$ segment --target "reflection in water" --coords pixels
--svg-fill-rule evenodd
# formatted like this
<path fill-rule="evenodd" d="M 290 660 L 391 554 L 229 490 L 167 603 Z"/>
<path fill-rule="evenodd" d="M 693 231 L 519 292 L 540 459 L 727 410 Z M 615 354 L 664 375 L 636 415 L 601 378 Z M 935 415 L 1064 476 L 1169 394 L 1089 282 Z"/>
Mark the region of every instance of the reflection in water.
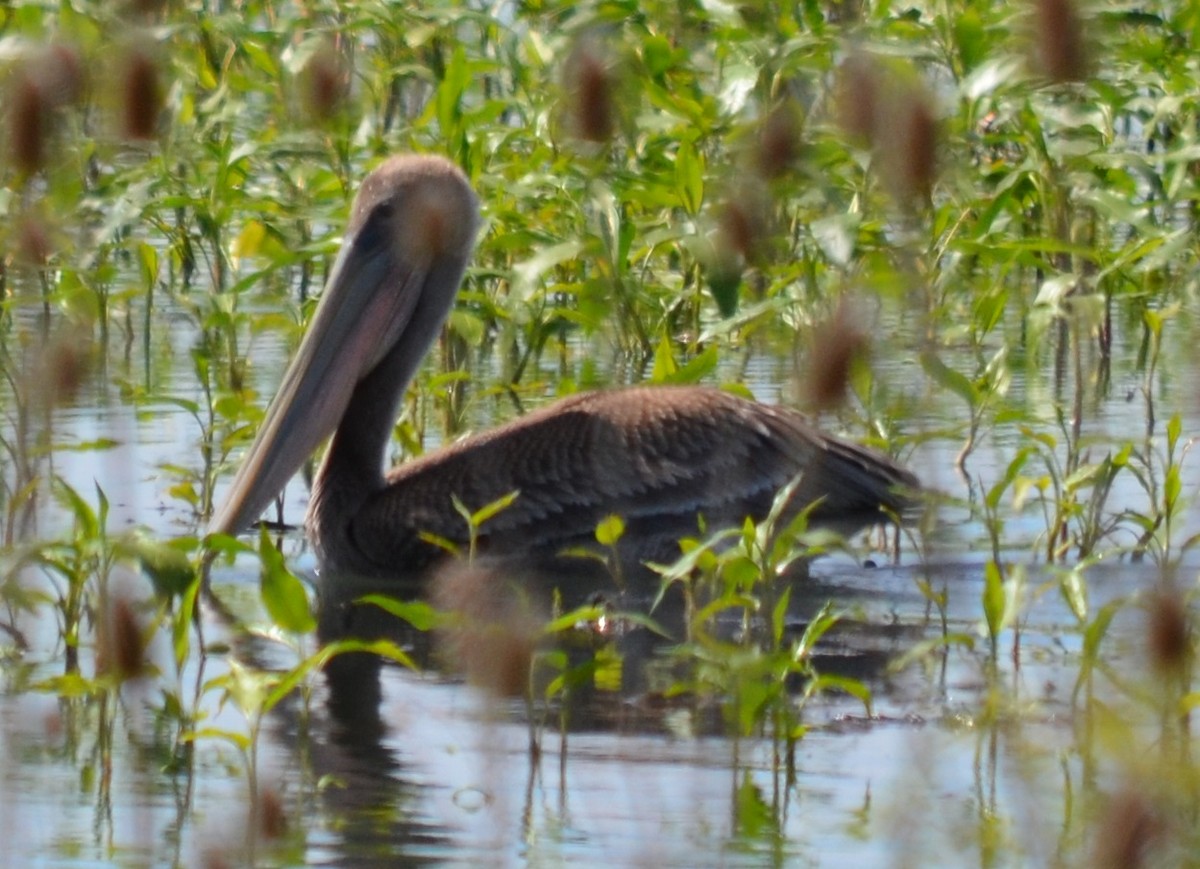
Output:
<path fill-rule="evenodd" d="M 408 866 L 431 862 L 446 854 L 450 841 L 448 832 L 426 818 L 423 811 L 424 795 L 410 771 L 406 771 L 397 751 L 384 742 L 385 731 L 375 721 L 359 722 L 328 720 L 318 715 L 306 721 L 294 716 L 278 723 L 275 736 L 304 756 L 315 780 L 325 782 L 318 795 L 324 831 L 315 831 L 308 837 L 309 865 L 360 867 L 394 866 L 401 857 Z"/>
<path fill-rule="evenodd" d="M 686 635 L 685 610 L 679 594 L 668 594 L 652 612 L 658 631 L 621 620 L 621 612 L 648 612 L 658 588 L 653 574 L 627 572 L 625 589 L 617 588 L 604 564 L 580 562 L 581 574 L 565 584 L 575 595 L 558 599 L 559 612 L 602 600 L 612 619 L 549 639 L 538 633 L 565 575 L 563 562 L 521 565 L 520 580 L 495 564 L 452 568 L 436 579 L 432 595 L 443 606 L 452 605 L 463 619 L 431 637 L 359 598 L 379 588 L 342 582 L 322 584 L 320 633 L 324 642 L 345 638 L 390 639 L 424 665 L 458 664 L 482 691 L 468 692 L 440 675 L 412 675 L 359 652 L 336 657 L 326 669 L 326 704 L 304 730 L 293 720 L 277 734 L 301 747 L 307 736 L 314 777 L 334 776 L 338 782 L 322 791 L 323 808 L 338 832 L 316 844 L 309 859 L 325 865 L 368 865 L 399 858 L 478 858 L 494 864 L 529 859 L 539 854 L 594 858 L 612 846 L 615 861 L 705 863 L 703 841 L 723 843 L 741 827 L 746 800 L 758 800 L 785 822 L 792 789 L 779 777 L 788 775 L 771 740 L 727 741 L 729 729 L 717 704 L 697 696 L 671 698 L 663 692 L 665 653 Z M 881 684 L 886 663 L 922 633 L 922 627 L 889 623 L 877 628 L 865 614 L 830 636 L 818 655 L 822 671 Z M 559 694 L 552 710 L 528 709 L 520 695 L 550 651 L 565 652 L 568 669 L 589 674 Z M 787 618 L 789 632 L 798 632 L 829 599 L 830 586 L 804 581 L 789 583 L 794 594 Z M 598 658 L 619 662 L 617 679 L 599 677 Z"/>
<path fill-rule="evenodd" d="M 271 718 L 261 746 L 283 779 L 295 847 L 264 860 L 287 865 L 362 865 L 428 862 L 722 865 L 777 863 L 923 865 L 936 853 L 946 866 L 994 862 L 997 830 L 1007 825 L 1012 863 L 1047 864 L 1079 853 L 1086 820 L 1074 815 L 1074 795 L 1120 780 L 1118 794 L 1135 789 L 1137 765 L 1112 760 L 1111 734 L 1074 731 L 1095 703 L 1134 720 L 1121 745 L 1167 747 L 1188 741 L 1155 740 L 1123 686 L 1145 683 L 1136 608 L 1121 609 L 1104 640 L 1105 659 L 1088 682 L 1081 675 L 1083 629 L 1058 592 L 1055 573 L 1031 570 L 1026 590 L 1038 603 L 1021 611 L 1021 667 L 1013 667 L 1015 630 L 1006 629 L 1000 651 L 1002 678 L 991 677 L 979 606 L 983 590 L 978 520 L 952 505 L 930 541 L 932 551 L 954 553 L 953 563 L 866 570 L 840 559 L 822 562 L 808 583 L 793 585 L 787 628 L 794 637 L 826 600 L 850 614 L 819 648 L 815 669 L 863 679 L 872 690 L 874 718 L 867 719 L 860 702 L 832 694 L 804 710 L 810 729 L 796 747 L 794 769 L 781 768 L 769 738 L 726 739 L 727 722 L 717 704 L 661 691 L 674 675 L 665 648 L 683 635 L 678 602 L 653 612 L 672 640 L 630 625 L 602 636 L 580 632 L 620 659 L 620 678 L 589 681 L 532 714 L 541 755 L 530 751 L 531 716 L 521 701 L 477 692 L 438 672 L 446 653 L 377 611 L 352 605 L 364 588 L 326 596 L 321 635 L 389 635 L 434 669 L 421 676 L 365 658 L 338 660 L 310 713 L 297 701 Z M 28 709 L 34 677 L 16 679 L 10 666 L 0 708 L 0 863 L 55 865 L 194 865 L 213 843 L 226 843 L 247 806 L 242 758 L 217 739 L 201 738 L 192 774 L 167 774 L 154 742 L 129 724 L 146 716 L 140 701 L 124 695 L 108 770 L 96 761 L 92 718 Z M 89 453 L 60 453 L 56 469 L 86 493 L 97 473 L 113 501 L 113 528 L 129 518 L 153 522 L 163 482 L 129 486 L 128 469 L 176 461 L 194 434 L 186 417 L 161 414 L 144 427 L 126 410 L 88 410 L 63 420 L 59 435 L 73 442 L 113 433 L 113 416 L 131 461 L 99 462 Z M 1132 598 L 1161 579 L 1154 569 L 1115 560 L 1087 568 L 1088 624 L 1096 624 L 1108 603 Z M 945 593 L 948 631 L 968 640 L 896 674 L 885 663 L 940 635 L 941 625 L 915 583 L 919 577 Z M 944 439 L 920 446 L 911 462 L 936 489 L 966 494 L 952 467 L 954 442 Z M 1016 429 L 1001 427 L 971 456 L 972 479 L 997 480 L 1018 447 Z M 656 587 L 621 591 L 602 575 L 597 584 L 614 611 L 644 611 Z M 1008 516 L 1006 541 L 1018 548 L 1045 531 L 1042 517 L 1032 510 Z M 459 594 L 490 613 L 526 598 L 469 594 L 483 584 L 460 576 Z M 1097 429 L 1128 426 L 1128 407 L 1117 401 L 1100 409 Z M 1111 499 L 1114 508 L 1143 504 L 1146 494 L 1122 477 Z M 251 597 L 256 574 L 250 568 L 226 580 Z M 1195 532 L 1200 511 L 1179 514 L 1178 537 Z M 514 671 L 503 655 L 482 654 L 506 679 Z M 595 646 L 568 647 L 580 670 Z M 1196 463 L 1187 462 L 1183 491 L 1196 491 Z M 294 517 L 304 510 L 297 485 L 286 513 Z M 73 732 L 68 735 L 47 723 L 61 718 Z"/>
<path fill-rule="evenodd" d="M 670 642 L 642 629 L 614 630 L 573 655 L 615 650 L 624 668 L 618 680 L 599 679 L 533 715 L 540 753 L 530 751 L 530 715 L 522 701 L 470 689 L 434 670 L 420 674 L 368 662 L 371 679 L 342 692 L 359 707 L 326 707 L 338 691 L 320 688 L 310 711 L 298 698 L 272 716 L 263 734 L 260 757 L 279 777 L 292 831 L 277 851 L 260 851 L 268 864 L 359 866 L 441 862 L 495 865 L 549 862 L 698 866 L 788 863 L 915 865 L 930 854 L 943 854 L 945 866 L 976 862 L 999 818 L 1010 822 L 1032 863 L 1057 852 L 1065 792 L 1087 775 L 1104 781 L 1115 775 L 1068 726 L 1086 697 L 1074 698 L 1080 637 L 1065 601 L 1046 594 L 1022 625 L 1022 668 L 1005 680 L 988 680 L 986 649 L 957 647 L 947 662 L 889 673 L 884 664 L 940 631 L 914 581 L 920 574 L 949 589 L 949 630 L 976 637 L 982 580 L 974 567 L 863 569 L 843 559 L 818 563 L 810 580 L 795 584 L 786 622 L 798 632 L 827 599 L 854 615 L 821 646 L 820 673 L 850 672 L 872 688 L 874 719 L 865 717 L 861 702 L 831 694 L 804 710 L 809 730 L 796 746 L 793 764 L 779 762 L 777 742 L 757 735 L 733 741 L 720 707 L 696 697 L 670 697 L 661 691 Z M 46 740 L 46 709 L 16 710 L 38 696 L 14 685 L 0 703 L 0 862 L 21 866 L 35 853 L 45 866 L 77 864 L 77 857 L 120 865 L 197 865 L 197 856 L 242 835 L 246 803 L 242 761 L 214 739 L 197 742 L 194 790 L 162 772 L 160 758 L 129 746 L 153 741 L 125 738 L 136 702 L 126 695 L 106 799 L 86 780 L 91 734 L 83 718 L 68 720 L 76 747 L 69 753 Z M 1156 581 L 1155 571 L 1116 563 L 1093 568 L 1088 588 L 1095 611 Z M 1138 611 L 1120 612 L 1106 641 L 1115 660 L 1137 673 Z M 364 611 L 351 615 L 436 666 L 442 653 L 403 626 Z M 979 718 L 983 697 L 1000 690 L 991 704 L 1021 703 L 1019 717 Z M 642 588 L 623 597 L 609 588 L 613 611 L 634 610 L 651 598 Z M 1121 701 L 1116 681 L 1100 679 L 1086 693 L 1111 706 Z M 266 669 L 281 665 L 267 646 L 238 652 Z M 677 641 L 680 615 L 667 607 L 653 614 Z M 1011 661 L 1012 633 L 1006 632 L 1000 660 Z M 254 581 L 249 571 L 231 586 Z"/>
<path fill-rule="evenodd" d="M 959 729 L 947 724 L 979 706 L 979 694 L 996 689 L 985 677 L 986 653 L 952 659 L 949 667 L 889 673 L 886 664 L 938 630 L 908 569 L 863 570 L 840 562 L 824 567 L 807 584 L 796 584 L 787 622 L 795 632 L 830 598 L 855 616 L 825 640 L 818 670 L 863 678 L 873 691 L 876 718 L 865 717 L 859 704 L 829 696 L 809 720 L 819 726 L 798 743 L 793 764 L 780 763 L 776 741 L 755 737 L 731 741 L 720 711 L 693 698 L 670 698 L 656 692 L 654 672 L 671 641 L 638 627 L 610 634 L 624 667 L 618 687 L 594 684 L 562 698 L 563 706 L 538 730 L 540 753 L 530 751 L 530 716 L 521 701 L 469 690 L 436 675 L 416 675 L 390 666 L 374 672 L 378 714 L 361 718 L 337 709 L 310 727 L 314 773 L 343 776 L 345 787 L 323 793 L 327 824 L 346 817 L 338 837 L 310 842 L 310 858 L 333 865 L 367 864 L 380 853 L 503 864 L 545 859 L 681 865 L 758 865 L 763 859 L 878 862 L 934 853 L 953 840 L 946 864 L 970 854 L 976 837 L 983 842 L 998 812 L 1015 810 L 1032 853 L 1053 854 L 1056 829 L 1045 821 L 1070 780 L 1061 778 L 1058 765 L 1072 738 L 1057 722 L 1071 711 L 1075 668 L 1062 666 L 1063 626 L 1072 618 L 1064 603 L 1047 602 L 1024 627 L 1023 663 L 1013 697 L 1037 698 L 1044 715 L 1026 718 L 1019 729 L 964 717 Z M 946 567 L 931 573 L 953 591 L 947 616 L 952 632 L 973 629 L 981 583 L 974 571 Z M 1095 572 L 1093 605 L 1119 599 L 1155 577 L 1120 568 Z M 369 628 L 437 661 L 437 651 L 420 647 L 418 633 L 372 614 Z M 1121 617 L 1111 640 L 1119 648 L 1137 632 L 1137 623 Z M 654 612 L 669 633 L 680 629 L 678 608 Z M 979 817 L 959 814 L 964 794 L 979 795 Z M 612 596 L 613 610 L 631 609 L 631 597 Z M 333 673 L 330 697 L 340 689 Z"/>

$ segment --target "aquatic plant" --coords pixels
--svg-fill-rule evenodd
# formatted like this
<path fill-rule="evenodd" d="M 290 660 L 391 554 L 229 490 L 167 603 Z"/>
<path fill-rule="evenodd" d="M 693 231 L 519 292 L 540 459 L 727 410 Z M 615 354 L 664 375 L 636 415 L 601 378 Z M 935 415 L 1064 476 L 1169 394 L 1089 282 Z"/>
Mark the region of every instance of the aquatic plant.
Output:
<path fill-rule="evenodd" d="M 661 567 L 666 593 L 686 602 L 679 631 L 650 663 L 653 688 L 639 692 L 671 707 L 679 734 L 716 709 L 740 748 L 763 738 L 780 775 L 768 787 L 740 753 L 730 795 L 738 819 L 730 846 L 777 862 L 796 856 L 796 827 L 786 824 L 788 793 L 795 793 L 797 743 L 848 693 L 857 713 L 880 714 L 889 678 L 840 679 L 815 654 L 851 621 L 917 632 L 898 651 L 899 678 L 919 673 L 932 697 L 915 714 L 938 722 L 946 739 L 974 734 L 974 790 L 951 851 L 915 836 L 897 862 L 922 863 L 922 850 L 972 861 L 1117 864 L 1147 854 L 1194 854 L 1196 40 L 1200 29 L 1192 4 L 1172 2 L 1129 8 L 1040 0 L 1025 7 L 979 4 L 371 1 L 11 4 L 0 10 L 0 673 L 13 697 L 37 689 L 61 699 L 82 782 L 98 782 L 121 739 L 140 645 L 168 638 L 152 706 L 160 732 L 148 743 L 181 780 L 192 774 L 185 746 L 186 734 L 203 734 L 222 699 L 245 712 L 247 728 L 187 744 L 236 746 L 238 774 L 254 777 L 262 724 L 298 690 L 314 690 L 327 656 L 369 649 L 415 665 L 400 646 L 311 644 L 308 588 L 286 570 L 274 541 L 244 547 L 225 540 L 212 589 L 237 621 L 286 651 L 286 666 L 274 670 L 232 648 L 211 623 L 200 642 L 197 534 L 302 330 L 363 172 L 393 151 L 449 154 L 468 174 L 486 209 L 475 263 L 438 353 L 418 376 L 396 426 L 396 458 L 415 455 L 427 444 L 518 414 L 550 398 L 616 382 L 712 382 L 811 408 L 822 424 L 856 435 L 916 465 L 937 507 L 902 536 L 894 613 L 871 597 L 798 612 L 797 589 L 778 575 L 811 555 L 836 550 L 817 578 L 858 572 L 857 549 L 795 529 L 762 526 L 700 531 Z M 543 732 L 571 730 L 572 696 L 610 702 L 622 657 L 624 598 L 557 613 L 553 604 L 520 627 L 511 670 Z M 1039 850 L 1023 840 L 1019 801 L 1001 786 L 1007 747 L 1027 794 L 1051 794 L 1059 818 Z M 1038 667 L 1060 666 L 1072 724 L 1054 732 L 1064 747 L 1048 759 L 1037 729 L 1062 710 L 1039 692 Z M 632 586 L 618 558 L 619 516 L 601 528 L 588 565 L 607 571 L 616 597 Z M 112 572 L 135 566 L 151 576 L 149 589 L 132 597 L 108 596 Z M 125 535 L 128 514 L 166 544 L 176 568 Z M 92 479 L 98 469 L 138 463 L 124 478 L 137 497 Z M 408 600 L 395 610 L 423 631 L 442 624 L 432 611 Z M 864 801 L 858 829 L 877 839 L 881 785 Z M 137 441 L 151 421 L 181 430 L 166 450 Z M 272 516 L 282 527 L 298 521 L 296 492 Z M 954 668 L 978 675 L 977 692 L 953 689 Z M 209 657 L 232 669 L 188 681 Z M 54 626 L 49 643 L 29 628 L 47 619 Z M 106 647 L 116 671 L 89 664 Z M 913 829 L 938 829 L 928 810 Z"/>

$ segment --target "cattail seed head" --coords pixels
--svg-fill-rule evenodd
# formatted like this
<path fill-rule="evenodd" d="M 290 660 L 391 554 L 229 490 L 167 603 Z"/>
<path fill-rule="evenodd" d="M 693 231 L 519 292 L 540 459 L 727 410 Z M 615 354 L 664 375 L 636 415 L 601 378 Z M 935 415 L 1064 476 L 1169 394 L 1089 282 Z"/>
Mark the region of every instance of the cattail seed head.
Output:
<path fill-rule="evenodd" d="M 523 696 L 529 689 L 533 658 L 540 635 L 540 622 L 512 591 L 509 583 L 494 571 L 470 565 L 453 565 L 441 572 L 434 581 L 433 597 L 438 608 L 451 614 L 451 622 L 440 634 L 441 647 L 448 660 L 462 671 L 471 683 L 498 697 Z"/>
<path fill-rule="evenodd" d="M 350 77 L 342 58 L 334 44 L 327 41 L 314 52 L 301 71 L 299 83 L 303 105 L 311 117 L 320 123 L 328 122 L 342 112 L 348 98 Z"/>
<path fill-rule="evenodd" d="M 799 109 L 793 102 L 787 101 L 776 106 L 764 120 L 759 135 L 757 153 L 757 168 L 763 177 L 769 179 L 778 178 L 793 167 L 800 155 L 801 117 Z"/>
<path fill-rule="evenodd" d="M 45 164 L 49 123 L 50 107 L 43 90 L 32 76 L 23 73 L 18 73 L 10 84 L 8 97 L 10 148 L 12 163 L 20 174 L 27 177 L 36 173 Z"/>
<path fill-rule="evenodd" d="M 855 366 L 866 358 L 868 347 L 867 335 L 854 322 L 853 306 L 843 297 L 832 317 L 815 330 L 805 382 L 808 405 L 816 410 L 833 409 L 845 401 L 851 377 Z"/>
<path fill-rule="evenodd" d="M 14 250 L 16 261 L 21 264 L 36 269 L 44 268 L 49 261 L 56 247 L 52 239 L 52 231 L 45 221 L 33 215 L 27 215 L 17 224 Z"/>
<path fill-rule="evenodd" d="M 614 71 L 602 55 L 596 43 L 585 39 L 577 43 L 566 67 L 566 91 L 568 99 L 572 133 L 581 140 L 598 144 L 605 144 L 613 138 L 616 124 L 616 113 L 614 95 L 616 85 Z"/>
<path fill-rule="evenodd" d="M 84 68 L 77 50 L 66 43 L 55 43 L 30 52 L 12 73 L 9 82 L 6 105 L 10 133 L 11 161 L 18 172 L 27 177 L 43 168 L 49 155 L 49 143 L 58 111 L 81 100 L 85 87 Z"/>
<path fill-rule="evenodd" d="M 1160 810 L 1142 791 L 1127 787 L 1114 795 L 1103 812 L 1097 827 L 1097 834 L 1093 840 L 1094 849 L 1088 864 L 1099 869 L 1128 869 L 1159 864 L 1154 859 L 1154 853 L 1162 844 L 1166 826 Z"/>
<path fill-rule="evenodd" d="M 288 821 L 286 811 L 280 794 L 276 789 L 269 787 L 262 787 L 258 793 L 257 819 L 260 836 L 269 841 L 281 839 L 288 830 Z"/>
<path fill-rule="evenodd" d="M 1082 22 L 1073 0 L 1036 0 L 1033 26 L 1035 30 L 1036 59 L 1043 73 L 1055 82 L 1083 81 L 1087 77 L 1088 67 Z"/>
<path fill-rule="evenodd" d="M 90 332 L 80 328 L 65 328 L 57 334 L 46 348 L 42 362 L 43 372 L 41 394 L 46 402 L 56 406 L 71 403 L 90 374 L 94 359 L 94 352 Z"/>
<path fill-rule="evenodd" d="M 109 601 L 97 640 L 97 668 L 100 673 L 113 675 L 120 681 L 136 678 L 144 674 L 146 667 L 146 645 L 140 620 L 131 601 L 124 596 L 115 596 Z"/>
<path fill-rule="evenodd" d="M 83 97 L 87 84 L 87 77 L 83 61 L 78 51 L 74 46 L 64 43 L 55 43 L 48 46 L 40 53 L 35 62 L 43 89 L 51 105 L 59 107 L 77 104 Z"/>
<path fill-rule="evenodd" d="M 1191 617 L 1185 601 L 1178 591 L 1172 588 L 1156 592 L 1149 600 L 1148 639 L 1150 659 L 1156 671 L 1162 675 L 1167 676 L 1185 672 L 1192 655 L 1192 636 Z"/>
<path fill-rule="evenodd" d="M 846 134 L 860 146 L 874 143 L 877 117 L 881 102 L 880 93 L 882 77 L 877 62 L 867 55 L 855 52 L 842 64 L 839 71 L 837 95 L 837 114 L 839 123 Z"/>
<path fill-rule="evenodd" d="M 767 208 L 761 197 L 752 194 L 738 199 L 728 198 L 720 207 L 717 214 L 717 244 L 719 248 L 730 251 L 748 263 L 756 263 L 761 260 L 769 238 Z"/>
<path fill-rule="evenodd" d="M 921 81 L 911 69 L 899 66 L 886 68 L 880 61 L 865 54 L 854 54 L 842 66 L 839 79 L 838 116 L 844 132 L 858 145 L 872 147 L 886 184 L 895 199 L 904 206 L 928 204 L 937 172 L 938 124 L 931 97 Z"/>
<path fill-rule="evenodd" d="M 163 105 L 163 98 L 158 64 L 150 54 L 143 50 L 136 48 L 129 50 L 120 70 L 120 90 L 122 98 L 122 134 L 129 140 L 151 140 L 157 136 L 159 120 Z"/>
<path fill-rule="evenodd" d="M 894 194 L 903 203 L 928 203 L 936 175 L 937 122 L 926 95 L 912 88 L 899 103 L 894 116 L 896 143 L 887 162 L 894 170 L 888 173 L 892 181 Z"/>

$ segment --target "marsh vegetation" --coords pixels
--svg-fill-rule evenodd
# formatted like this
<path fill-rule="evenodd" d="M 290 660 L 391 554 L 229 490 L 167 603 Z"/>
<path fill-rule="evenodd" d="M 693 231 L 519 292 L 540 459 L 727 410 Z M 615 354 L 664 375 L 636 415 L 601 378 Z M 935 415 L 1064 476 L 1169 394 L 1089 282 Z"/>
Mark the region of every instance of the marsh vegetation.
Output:
<path fill-rule="evenodd" d="M 1199 12 L 1190 4 L 778 2 L 144 2 L 77 2 L 0 7 L 3 118 L 0 289 L 0 857 L 14 863 L 362 865 L 392 861 L 623 862 L 928 865 L 1192 865 L 1200 788 L 1192 742 L 1197 556 L 1196 377 Z M 311 556 L 299 531 L 307 485 L 295 480 L 259 536 L 204 538 L 205 525 L 314 309 L 360 179 L 388 154 L 442 153 L 463 168 L 483 205 L 477 253 L 448 324 L 408 394 L 392 440 L 397 461 L 581 390 L 633 383 L 707 383 L 806 410 L 823 426 L 895 456 L 922 479 L 922 511 L 901 529 L 844 540 L 776 515 L 732 529 L 698 528 L 634 595 L 612 559 L 624 524 L 607 519 L 581 569 L 597 594 L 530 602 L 473 568 L 471 547 L 439 594 L 362 601 L 403 629 L 317 648 Z M 322 668 L 370 654 L 391 660 L 362 720 L 329 713 Z M 471 540 L 506 504 L 462 505 Z"/>

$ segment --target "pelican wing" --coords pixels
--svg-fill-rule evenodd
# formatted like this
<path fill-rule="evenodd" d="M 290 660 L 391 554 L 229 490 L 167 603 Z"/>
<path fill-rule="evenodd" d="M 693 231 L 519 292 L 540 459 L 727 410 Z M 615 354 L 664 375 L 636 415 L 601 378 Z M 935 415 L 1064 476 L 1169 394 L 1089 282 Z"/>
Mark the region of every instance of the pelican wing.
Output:
<path fill-rule="evenodd" d="M 897 488 L 916 485 L 913 478 L 884 457 L 819 433 L 793 412 L 743 400 L 713 388 L 637 388 L 580 395 L 395 469 L 385 489 L 371 498 L 353 518 L 351 535 L 362 553 L 381 570 L 397 570 L 418 557 L 420 531 L 458 542 L 466 540 L 468 526 L 453 507 L 453 496 L 473 511 L 515 490 L 520 493 L 512 505 L 488 521 L 481 531 L 495 552 L 560 546 L 589 540 L 598 522 L 609 514 L 621 515 L 637 534 L 684 533 L 696 529 L 696 516 L 703 513 L 712 525 L 739 523 L 746 515 L 763 516 L 779 489 L 803 472 L 796 498 L 798 506 L 823 498 L 816 514 L 851 528 L 881 519 L 880 505 L 899 510 L 905 500 Z"/>

